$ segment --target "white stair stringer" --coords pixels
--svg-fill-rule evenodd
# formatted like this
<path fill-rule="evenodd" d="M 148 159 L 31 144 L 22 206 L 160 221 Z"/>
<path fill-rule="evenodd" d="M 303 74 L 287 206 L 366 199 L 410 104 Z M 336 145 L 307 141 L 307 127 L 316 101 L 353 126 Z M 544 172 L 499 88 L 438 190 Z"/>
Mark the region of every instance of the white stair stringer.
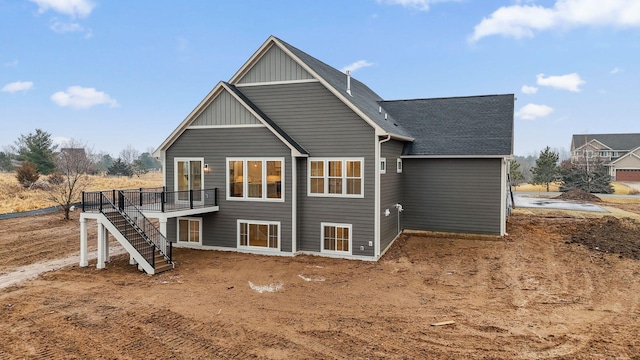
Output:
<path fill-rule="evenodd" d="M 146 273 L 152 275 L 155 273 L 155 269 L 153 267 L 131 244 L 109 220 L 104 214 L 100 214 L 102 222 L 104 226 L 109 232 L 121 245 L 134 259 L 138 264 Z"/>

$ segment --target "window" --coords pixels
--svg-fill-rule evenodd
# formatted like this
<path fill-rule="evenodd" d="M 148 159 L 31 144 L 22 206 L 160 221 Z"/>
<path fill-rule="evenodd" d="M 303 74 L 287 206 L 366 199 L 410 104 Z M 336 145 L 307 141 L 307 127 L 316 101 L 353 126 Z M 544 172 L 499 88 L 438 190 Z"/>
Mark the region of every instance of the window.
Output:
<path fill-rule="evenodd" d="M 600 157 L 608 157 L 609 153 L 608 151 L 600 151 Z"/>
<path fill-rule="evenodd" d="M 255 248 L 273 249 L 280 250 L 280 222 L 251 221 L 249 220 L 238 220 L 238 247 Z"/>
<path fill-rule="evenodd" d="M 386 174 L 386 158 L 381 158 L 380 161 L 380 173 L 382 174 Z"/>
<path fill-rule="evenodd" d="M 397 173 L 402 173 L 402 160 L 401 158 L 397 158 L 397 165 L 396 170 L 397 168 Z"/>
<path fill-rule="evenodd" d="M 175 176 L 174 189 L 178 192 L 177 196 L 177 200 L 182 201 L 189 201 L 190 191 L 193 190 L 193 200 L 197 202 L 202 200 L 202 192 L 204 180 L 204 172 L 202 172 L 204 160 L 203 158 L 174 158 Z"/>
<path fill-rule="evenodd" d="M 308 196 L 327 196 L 350 197 L 363 197 L 363 159 L 339 159 L 337 158 L 323 159 L 314 158 L 309 160 L 308 181 Z"/>
<path fill-rule="evenodd" d="M 351 253 L 352 241 L 351 243 L 352 224 L 321 223 L 322 251 L 323 252 Z"/>
<path fill-rule="evenodd" d="M 262 200 L 283 201 L 283 184 L 284 180 L 283 173 L 284 160 L 282 158 L 278 159 L 267 159 L 263 158 L 247 159 L 241 159 L 227 158 L 227 174 L 228 178 L 227 195 L 227 200 Z"/>
<path fill-rule="evenodd" d="M 586 157 L 589 158 L 593 157 L 593 152 L 591 150 L 587 150 L 586 153 Z"/>
<path fill-rule="evenodd" d="M 176 240 L 181 243 L 194 243 L 201 244 L 202 235 L 202 222 L 201 218 L 178 218 L 178 222 L 177 231 L 178 235 Z"/>
<path fill-rule="evenodd" d="M 612 153 L 612 157 L 618 157 L 619 155 L 618 151 L 613 151 Z"/>

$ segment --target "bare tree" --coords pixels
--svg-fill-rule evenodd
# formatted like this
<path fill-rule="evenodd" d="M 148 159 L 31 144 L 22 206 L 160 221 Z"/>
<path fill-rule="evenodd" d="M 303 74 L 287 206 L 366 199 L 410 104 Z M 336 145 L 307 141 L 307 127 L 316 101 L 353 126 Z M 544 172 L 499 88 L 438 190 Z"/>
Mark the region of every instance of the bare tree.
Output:
<path fill-rule="evenodd" d="M 127 147 L 120 152 L 119 156 L 126 165 L 131 166 L 132 166 L 135 160 L 137 160 L 140 155 L 139 151 L 134 148 L 130 143 Z"/>
<path fill-rule="evenodd" d="M 49 200 L 61 206 L 64 211 L 64 219 L 70 220 L 69 214 L 73 204 L 81 201 L 81 194 L 89 184 L 90 180 L 87 174 L 92 168 L 93 164 L 92 160 L 93 156 L 91 150 L 87 149 L 86 144 L 72 139 L 64 144 L 55 159 L 56 167 L 56 176 L 59 181 L 53 181 L 52 187 L 49 193 Z"/>

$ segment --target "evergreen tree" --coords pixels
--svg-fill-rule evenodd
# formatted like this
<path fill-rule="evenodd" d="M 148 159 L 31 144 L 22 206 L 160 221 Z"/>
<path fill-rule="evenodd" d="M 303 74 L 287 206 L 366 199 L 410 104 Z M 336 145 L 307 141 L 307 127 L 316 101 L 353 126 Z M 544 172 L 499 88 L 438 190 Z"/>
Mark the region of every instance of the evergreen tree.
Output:
<path fill-rule="evenodd" d="M 9 153 L 0 151 L 0 171 L 11 171 L 15 168 L 14 167 L 12 163 L 12 155 Z"/>
<path fill-rule="evenodd" d="M 58 146 L 53 145 L 53 141 L 49 133 L 40 129 L 36 129 L 35 133 L 30 133 L 27 135 L 21 135 L 19 139 L 16 142 L 14 148 L 17 154 L 17 159 L 21 162 L 28 161 L 32 163 L 36 166 L 38 173 L 47 175 L 55 171 L 55 157 L 54 153 L 57 147 Z"/>
<path fill-rule="evenodd" d="M 134 174 L 130 166 L 123 162 L 121 158 L 117 158 L 109 168 L 108 167 L 107 174 L 109 175 L 126 176 L 130 177 Z"/>
<path fill-rule="evenodd" d="M 611 185 L 611 178 L 608 170 L 601 161 L 593 163 L 588 166 L 585 164 L 572 164 L 568 161 L 564 161 L 561 165 L 561 175 L 562 183 L 560 189 L 563 192 L 575 189 L 579 189 L 591 193 L 603 193 L 608 194 L 613 193 L 613 189 Z"/>
<path fill-rule="evenodd" d="M 558 161 L 559 157 L 558 153 L 551 150 L 548 145 L 540 154 L 536 161 L 536 165 L 531 169 L 533 174 L 533 184 L 545 184 L 547 192 L 549 192 L 549 186 L 551 182 L 558 180 L 559 174 L 559 170 Z"/>
<path fill-rule="evenodd" d="M 510 168 L 509 172 L 510 176 L 510 182 L 512 186 L 516 186 L 516 187 L 524 182 L 524 176 L 520 170 L 520 168 L 521 164 L 513 158 L 510 162 Z"/>

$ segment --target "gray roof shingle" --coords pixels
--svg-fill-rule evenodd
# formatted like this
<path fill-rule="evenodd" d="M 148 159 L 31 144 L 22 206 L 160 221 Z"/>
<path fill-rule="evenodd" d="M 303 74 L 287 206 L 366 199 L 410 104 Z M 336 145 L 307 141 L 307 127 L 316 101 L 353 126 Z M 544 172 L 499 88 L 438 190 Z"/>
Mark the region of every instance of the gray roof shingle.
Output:
<path fill-rule="evenodd" d="M 354 105 L 370 118 L 374 122 L 388 133 L 408 137 L 413 137 L 392 116 L 388 116 L 385 121 L 384 112 L 380 113 L 378 102 L 383 100 L 380 96 L 373 91 L 367 86 L 353 77 L 351 77 L 351 96 L 346 92 L 347 86 L 346 74 L 338 70 L 289 44 L 282 40 L 278 39 L 284 46 L 327 82 L 335 89 L 340 92 Z"/>
<path fill-rule="evenodd" d="M 402 155 L 441 155 L 464 156 L 507 156 L 513 154 L 513 129 L 514 97 L 513 93 L 503 95 L 495 95 L 460 97 L 424 99 L 387 101 L 380 101 L 383 108 L 387 111 L 415 138 L 414 142 L 406 145 Z"/>
<path fill-rule="evenodd" d="M 582 146 L 586 143 L 594 139 L 600 142 L 614 150 L 619 150 L 626 151 L 634 149 L 640 146 L 640 133 L 626 133 L 624 134 L 573 134 L 572 140 L 573 150 Z"/>

